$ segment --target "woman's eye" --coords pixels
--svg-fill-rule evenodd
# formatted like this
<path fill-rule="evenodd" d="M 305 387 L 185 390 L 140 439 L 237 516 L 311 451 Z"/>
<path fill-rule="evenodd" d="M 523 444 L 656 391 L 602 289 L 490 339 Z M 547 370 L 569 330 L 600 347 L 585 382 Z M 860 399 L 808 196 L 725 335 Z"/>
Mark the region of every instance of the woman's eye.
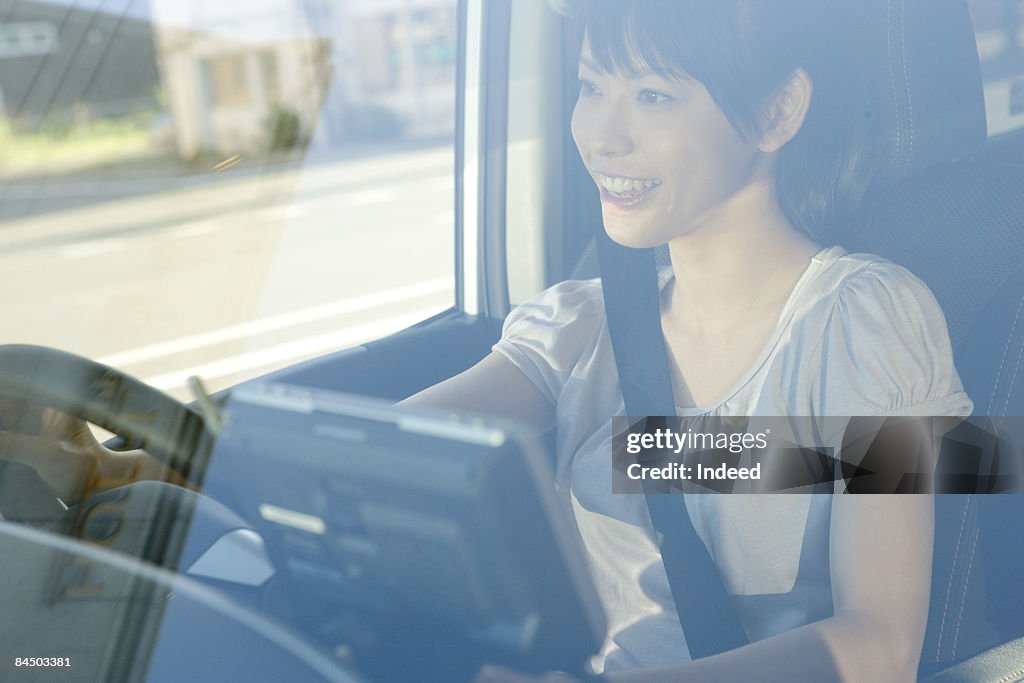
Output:
<path fill-rule="evenodd" d="M 674 98 L 668 94 L 655 90 L 645 89 L 638 92 L 637 100 L 644 104 L 655 104 L 672 101 Z"/>
<path fill-rule="evenodd" d="M 580 96 L 592 96 L 598 94 L 598 90 L 595 84 L 585 79 L 579 79 L 579 92 Z"/>

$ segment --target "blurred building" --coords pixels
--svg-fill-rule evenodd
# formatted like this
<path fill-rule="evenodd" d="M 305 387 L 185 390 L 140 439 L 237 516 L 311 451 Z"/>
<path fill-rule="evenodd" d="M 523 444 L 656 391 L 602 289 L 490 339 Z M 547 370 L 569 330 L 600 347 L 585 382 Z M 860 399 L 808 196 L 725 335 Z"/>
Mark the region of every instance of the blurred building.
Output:
<path fill-rule="evenodd" d="M 454 117 L 454 68 L 456 45 L 455 0 L 248 0 L 244 2 L 182 2 L 178 0 L 151 0 L 160 68 L 173 119 L 177 151 L 186 158 L 205 150 L 229 153 L 265 149 L 275 132 L 296 123 L 300 129 L 294 143 L 313 136 L 316 145 L 334 147 L 374 139 L 446 135 L 452 132 Z"/>
<path fill-rule="evenodd" d="M 454 0 L 348 0 L 344 14 L 337 19 L 338 38 L 335 42 L 335 63 L 340 71 L 327 110 L 332 116 L 322 124 L 327 137 L 336 140 L 351 134 L 369 136 L 374 131 L 362 131 L 358 117 L 369 118 L 376 112 L 396 119 L 407 137 L 450 136 L 454 127 L 454 88 L 457 47 L 456 4 Z"/>
<path fill-rule="evenodd" d="M 179 155 L 188 159 L 203 151 L 240 152 L 266 148 L 275 123 L 275 113 L 284 109 L 306 128 L 311 127 L 323 96 L 330 45 L 329 37 L 313 35 L 298 2 L 275 0 L 249 0 L 245 2 L 182 2 L 178 0 L 152 0 L 152 12 L 160 69 L 173 124 L 175 143 Z"/>

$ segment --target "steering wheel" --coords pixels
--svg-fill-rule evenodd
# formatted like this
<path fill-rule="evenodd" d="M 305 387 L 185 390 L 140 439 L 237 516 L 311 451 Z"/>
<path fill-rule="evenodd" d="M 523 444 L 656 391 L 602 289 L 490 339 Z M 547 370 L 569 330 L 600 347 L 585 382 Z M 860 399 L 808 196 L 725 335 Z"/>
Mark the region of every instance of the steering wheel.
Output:
<path fill-rule="evenodd" d="M 92 423 L 122 437 L 187 478 L 202 472 L 213 436 L 200 413 L 165 394 L 124 373 L 75 354 L 39 346 L 17 344 L 0 346 L 0 398 L 26 401 L 32 404 L 50 407 Z"/>

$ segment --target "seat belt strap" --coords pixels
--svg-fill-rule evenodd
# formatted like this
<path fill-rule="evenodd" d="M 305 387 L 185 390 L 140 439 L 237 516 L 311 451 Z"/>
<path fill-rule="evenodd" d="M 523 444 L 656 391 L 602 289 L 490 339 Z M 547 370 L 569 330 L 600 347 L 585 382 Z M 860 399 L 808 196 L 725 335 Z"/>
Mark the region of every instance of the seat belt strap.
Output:
<path fill-rule="evenodd" d="M 675 415 L 675 406 L 661 324 L 658 281 L 653 249 L 629 249 L 612 241 L 602 229 L 598 229 L 596 239 L 607 319 L 627 415 L 633 418 Z M 732 599 L 712 558 L 689 518 L 684 494 L 646 492 L 646 499 L 677 613 L 692 660 L 733 649 L 749 642 Z"/>

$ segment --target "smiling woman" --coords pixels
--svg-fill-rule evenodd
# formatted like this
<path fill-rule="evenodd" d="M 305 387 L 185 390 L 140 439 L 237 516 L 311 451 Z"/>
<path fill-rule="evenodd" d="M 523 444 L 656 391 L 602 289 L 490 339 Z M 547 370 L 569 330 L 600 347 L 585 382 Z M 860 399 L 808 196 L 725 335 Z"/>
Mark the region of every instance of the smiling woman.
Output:
<path fill-rule="evenodd" d="M 855 230 L 860 202 L 872 179 L 879 133 L 864 112 L 850 29 L 864 12 L 856 2 L 707 0 L 677 1 L 582 0 L 574 4 L 580 87 L 570 126 L 581 160 L 599 189 L 604 232 L 628 248 L 667 245 L 672 265 L 659 273 L 660 320 L 677 414 L 709 419 L 738 416 L 968 415 L 972 406 L 958 379 L 942 314 L 928 289 L 908 271 L 880 257 L 828 245 Z M 738 680 L 910 680 L 915 677 L 926 621 L 933 521 L 930 497 L 794 495 L 752 497 L 687 495 L 686 509 L 726 586 L 751 645 L 697 660 L 689 645 L 695 634 L 682 631 L 659 540 L 642 497 L 612 494 L 612 416 L 626 414 L 599 280 L 562 282 L 512 310 L 492 354 L 477 366 L 410 399 L 414 403 L 496 412 L 532 421 L 539 429 L 558 424 L 557 483 L 575 519 L 608 620 L 607 640 L 592 666 L 612 681 Z M 821 422 L 819 445 L 839 449 L 843 436 Z M 481 680 L 519 680 L 516 676 L 489 669 Z"/>
<path fill-rule="evenodd" d="M 843 2 L 832 6 L 788 0 L 776 3 L 651 3 L 650 11 L 634 12 L 627 3 L 607 3 L 599 12 L 583 13 L 584 3 L 576 3 L 577 35 L 586 35 L 580 59 L 581 98 L 574 113 L 573 130 L 578 143 L 602 124 L 602 110 L 588 104 L 600 93 L 600 75 L 621 74 L 628 77 L 635 106 L 628 113 L 637 118 L 645 133 L 639 154 L 658 153 L 669 159 L 687 158 L 685 167 L 675 169 L 691 187 L 729 169 L 749 174 L 754 151 L 779 151 L 771 169 L 758 169 L 762 180 L 769 171 L 776 182 L 771 187 L 787 220 L 813 239 L 832 241 L 843 233 L 870 183 L 878 141 L 877 122 L 864 115 L 864 95 L 850 26 L 855 26 L 857 13 Z M 694 156 L 703 149 L 712 150 L 705 158 Z M 675 15 L 679 20 L 667 22 L 662 18 Z M 727 186 L 742 179 L 725 179 Z"/>

